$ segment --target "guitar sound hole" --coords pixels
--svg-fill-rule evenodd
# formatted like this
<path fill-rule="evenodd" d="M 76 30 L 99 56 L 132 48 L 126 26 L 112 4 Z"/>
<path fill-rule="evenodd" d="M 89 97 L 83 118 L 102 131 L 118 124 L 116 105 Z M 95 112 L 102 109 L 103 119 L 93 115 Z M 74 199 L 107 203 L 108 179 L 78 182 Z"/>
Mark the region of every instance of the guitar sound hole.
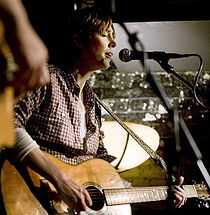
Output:
<path fill-rule="evenodd" d="M 90 186 L 86 187 L 86 188 L 91 198 L 93 203 L 91 207 L 90 207 L 91 209 L 96 211 L 102 209 L 104 205 L 104 197 L 102 192 L 97 188 L 93 186 Z"/>

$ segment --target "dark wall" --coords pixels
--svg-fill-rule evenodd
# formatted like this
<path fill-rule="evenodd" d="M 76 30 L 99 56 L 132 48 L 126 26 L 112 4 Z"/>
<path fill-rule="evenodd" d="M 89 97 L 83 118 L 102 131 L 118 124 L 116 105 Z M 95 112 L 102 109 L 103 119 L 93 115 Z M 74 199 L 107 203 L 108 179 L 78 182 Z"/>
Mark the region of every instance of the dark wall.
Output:
<path fill-rule="evenodd" d="M 30 20 L 36 31 L 44 42 L 48 49 L 49 53 L 49 57 L 50 63 L 54 62 L 66 61 L 69 56 L 69 50 L 67 45 L 68 41 L 68 33 L 69 25 L 68 23 L 72 13 L 75 11 L 73 5 L 74 1 L 64 0 L 60 1 L 56 0 L 51 1 L 49 0 L 25 0 L 24 4 L 28 13 Z"/>
<path fill-rule="evenodd" d="M 131 0 L 115 0 L 115 16 L 116 20 L 121 20 L 125 22 L 158 21 L 176 21 L 181 20 L 202 20 L 209 19 L 210 15 L 207 9 L 207 5 L 208 1 L 202 0 L 163 0 L 159 1 L 155 0 L 148 0 L 144 1 L 136 0 L 129 1 Z"/>

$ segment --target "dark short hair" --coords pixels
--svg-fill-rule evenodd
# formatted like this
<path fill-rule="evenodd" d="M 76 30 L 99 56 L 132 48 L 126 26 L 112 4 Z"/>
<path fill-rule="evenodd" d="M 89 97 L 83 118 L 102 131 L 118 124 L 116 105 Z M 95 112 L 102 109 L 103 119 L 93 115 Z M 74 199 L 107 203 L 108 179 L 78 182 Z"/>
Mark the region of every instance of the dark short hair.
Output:
<path fill-rule="evenodd" d="M 79 34 L 83 43 L 87 42 L 91 34 L 95 32 L 101 33 L 110 25 L 111 21 L 110 11 L 101 6 L 101 0 L 100 0 L 100 4 L 90 7 L 83 8 L 76 11 L 74 9 L 74 1 L 66 0 L 62 0 L 62 3 L 58 3 L 58 1 L 40 0 L 22 0 L 26 8 L 31 22 L 33 26 L 47 47 L 49 52 L 49 62 L 57 66 L 64 68 L 69 68 L 69 66 L 75 63 L 78 58 L 76 52 L 79 50 L 74 50 L 74 41 L 72 40 L 73 34 Z"/>
<path fill-rule="evenodd" d="M 88 8 L 81 9 L 76 11 L 72 18 L 70 26 L 73 31 L 73 33 L 78 33 L 82 35 L 83 37 L 88 39 L 89 35 L 91 35 L 94 33 L 98 33 L 100 34 L 104 32 L 108 28 L 112 25 L 112 19 L 110 15 L 102 9 L 93 7 L 86 7 Z"/>
<path fill-rule="evenodd" d="M 88 44 L 90 37 L 95 33 L 101 34 L 107 30 L 112 24 L 112 19 L 109 13 L 99 8 L 93 7 L 88 7 L 76 10 L 72 15 L 68 17 L 67 26 L 64 33 L 66 35 L 61 35 L 62 41 L 55 41 L 61 45 L 56 50 L 52 50 L 50 54 L 50 63 L 55 64 L 63 69 L 67 69 L 77 64 L 79 59 L 81 50 L 77 46 L 78 41 L 75 41 L 75 38 L 79 38 L 79 42 L 82 45 Z"/>

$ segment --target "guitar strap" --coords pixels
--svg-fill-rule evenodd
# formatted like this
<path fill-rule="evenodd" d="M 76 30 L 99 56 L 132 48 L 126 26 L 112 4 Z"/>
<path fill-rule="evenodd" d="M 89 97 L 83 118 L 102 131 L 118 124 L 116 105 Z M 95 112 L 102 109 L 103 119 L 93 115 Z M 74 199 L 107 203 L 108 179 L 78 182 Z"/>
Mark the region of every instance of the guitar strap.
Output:
<path fill-rule="evenodd" d="M 124 123 L 121 120 L 117 115 L 113 113 L 111 109 L 102 101 L 100 100 L 96 94 L 95 95 L 96 100 L 113 118 L 113 119 L 117 121 L 128 133 L 129 134 L 134 138 L 137 142 L 150 156 L 155 162 L 158 166 L 160 166 L 167 174 L 167 165 L 163 158 L 160 156 L 149 146 L 136 134 Z M 125 146 L 125 150 L 126 149 L 128 142 L 128 140 Z M 117 165 L 119 166 L 119 162 Z M 121 157 L 120 162 L 122 159 Z M 123 154 L 122 157 L 124 154 L 123 152 Z"/>

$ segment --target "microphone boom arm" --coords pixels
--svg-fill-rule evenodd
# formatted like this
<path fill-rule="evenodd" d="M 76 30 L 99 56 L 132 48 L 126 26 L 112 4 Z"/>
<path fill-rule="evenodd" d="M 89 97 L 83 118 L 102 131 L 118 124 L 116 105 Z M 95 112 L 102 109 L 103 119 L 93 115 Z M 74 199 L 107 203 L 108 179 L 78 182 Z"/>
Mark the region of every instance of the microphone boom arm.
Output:
<path fill-rule="evenodd" d="M 180 80 L 191 90 L 193 90 L 194 86 L 193 88 L 193 85 L 182 77 L 176 72 L 175 73 L 174 67 L 169 64 L 168 65 L 168 60 L 156 60 L 165 71 L 170 74 L 170 73 L 174 75 L 174 76 Z"/>

